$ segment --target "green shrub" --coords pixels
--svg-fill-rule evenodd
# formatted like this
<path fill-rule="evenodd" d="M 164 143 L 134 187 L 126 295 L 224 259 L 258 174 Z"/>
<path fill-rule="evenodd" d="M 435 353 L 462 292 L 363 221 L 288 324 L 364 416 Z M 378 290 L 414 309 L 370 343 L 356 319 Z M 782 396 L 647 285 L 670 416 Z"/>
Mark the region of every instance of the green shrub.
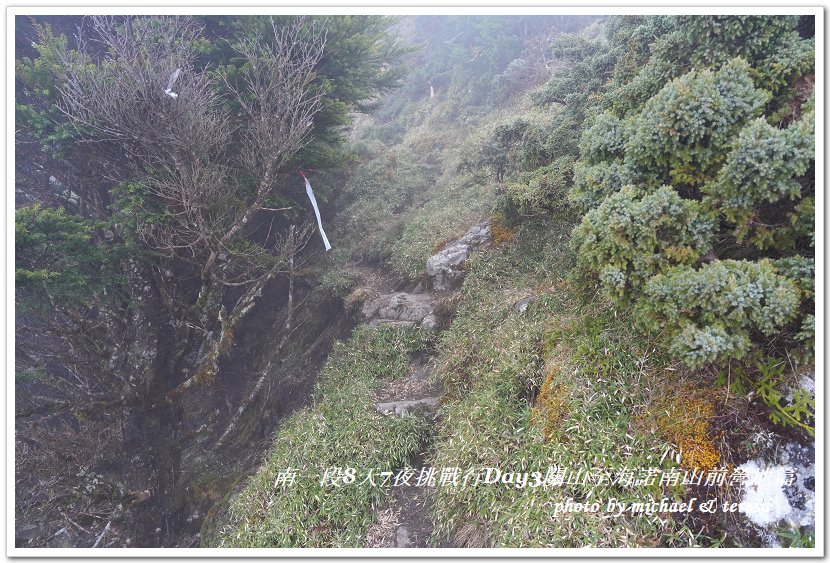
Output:
<path fill-rule="evenodd" d="M 691 366 L 698 367 L 705 363 L 730 357 L 742 358 L 750 348 L 752 333 L 759 333 L 770 338 L 796 317 L 803 294 L 793 281 L 779 273 L 771 261 L 763 260 L 756 262 L 725 260 L 704 265 L 697 270 L 687 266 L 675 267 L 668 273 L 656 275 L 647 282 L 637 308 L 639 318 L 651 327 L 666 330 L 670 340 L 670 350 Z"/>
<path fill-rule="evenodd" d="M 539 212 L 546 209 L 561 211 L 565 210 L 569 205 L 568 196 L 573 180 L 573 167 L 575 158 L 571 156 L 566 156 L 558 159 L 552 164 L 536 169 L 528 174 L 524 174 L 521 182 L 512 182 L 505 185 L 506 198 L 522 213 L 530 213 Z"/>
<path fill-rule="evenodd" d="M 534 101 L 541 105 L 557 103 L 569 106 L 583 107 L 588 100 L 589 95 L 599 91 L 607 81 L 617 59 L 618 53 L 608 48 L 599 41 L 592 41 L 574 34 L 561 34 L 554 42 L 550 50 L 555 57 L 571 64 L 555 73 L 549 81 L 538 91 L 533 94 Z"/>
<path fill-rule="evenodd" d="M 813 298 L 815 289 L 815 259 L 801 256 L 790 256 L 790 257 L 774 260 L 773 259 L 772 263 L 782 275 L 794 281 L 807 298 Z"/>
<path fill-rule="evenodd" d="M 723 63 L 731 57 L 740 56 L 750 60 L 766 57 L 780 45 L 788 42 L 798 21 L 798 16 L 743 16 L 679 16 L 680 28 L 687 43 L 693 45 L 692 60 L 693 64 L 712 64 Z"/>
<path fill-rule="evenodd" d="M 626 144 L 627 136 L 623 123 L 616 117 L 609 113 L 601 113 L 594 119 L 593 124 L 584 131 L 579 147 L 582 158 L 589 163 L 595 163 L 623 156 L 623 150 Z"/>
<path fill-rule="evenodd" d="M 813 122 L 815 117 L 811 112 L 786 129 L 779 129 L 772 126 L 762 117 L 754 120 L 741 130 L 734 147 L 714 181 L 704 186 L 702 191 L 707 195 L 707 202 L 711 207 L 721 209 L 728 220 L 736 225 L 739 230 L 746 231 L 757 207 L 765 203 L 776 203 L 784 199 L 796 199 L 801 195 L 802 186 L 797 177 L 804 175 L 813 161 L 815 146 Z M 749 241 L 763 248 L 766 240 L 757 236 Z"/>
<path fill-rule="evenodd" d="M 714 223 L 698 202 L 681 198 L 673 188 L 664 186 L 649 194 L 632 186 L 627 186 L 604 200 L 600 206 L 588 212 L 574 230 L 572 243 L 576 251 L 578 263 L 582 268 L 598 273 L 609 293 L 618 299 L 624 299 L 637 292 L 650 277 L 678 264 L 692 264 L 711 247 Z"/>
<path fill-rule="evenodd" d="M 23 307 L 41 308 L 54 306 L 58 302 L 77 306 L 88 305 L 101 296 L 122 289 L 123 280 L 118 270 L 118 263 L 123 248 L 117 244 L 108 245 L 95 237 L 96 231 L 107 227 L 104 223 L 66 213 L 63 209 L 46 208 L 39 205 L 19 208 L 15 214 L 15 255 L 16 259 L 15 282 L 17 288 L 25 290 L 32 299 L 18 304 Z"/>
<path fill-rule="evenodd" d="M 574 164 L 573 175 L 573 185 L 568 194 L 569 201 L 585 212 L 610 195 L 617 192 L 625 185 L 629 183 L 628 175 L 624 165 L 621 161 L 601 162 L 591 165 L 583 161 L 579 161 Z"/>
<path fill-rule="evenodd" d="M 776 353 L 785 352 L 797 360 L 810 357 L 813 344 L 813 249 L 815 245 L 814 131 L 812 39 L 799 36 L 797 17 L 759 16 L 686 16 L 670 18 L 610 18 L 607 26 L 610 51 L 618 52 L 611 79 L 593 106 L 595 114 L 583 132 L 569 200 L 586 214 L 572 236 L 582 273 L 599 280 L 619 303 L 639 304 L 645 327 L 665 331 L 668 349 L 694 366 L 746 355 L 751 349 L 776 344 Z M 728 279 L 730 289 L 706 285 Z M 677 313 L 671 309 L 675 301 L 690 308 Z M 744 292 L 749 304 L 731 300 Z"/>
<path fill-rule="evenodd" d="M 706 69 L 691 72 L 671 82 L 645 104 L 634 125 L 634 131 L 626 146 L 626 163 L 632 170 L 632 174 L 640 176 L 654 184 L 667 183 L 697 186 L 712 178 L 725 157 L 726 151 L 738 129 L 747 119 L 758 115 L 769 97 L 767 93 L 754 87 L 748 64 L 741 59 L 734 59 L 725 65 L 716 73 Z"/>
<path fill-rule="evenodd" d="M 644 103 L 657 93 L 669 82 L 682 74 L 684 67 L 673 57 L 654 56 L 641 66 L 636 67 L 637 71 L 629 81 L 620 83 L 617 87 L 608 92 L 605 102 L 607 106 L 617 114 L 626 116 L 639 111 Z M 673 34 L 657 38 L 654 48 L 657 53 L 663 50 L 676 52 L 676 42 Z M 622 59 L 618 65 L 623 63 Z"/>
<path fill-rule="evenodd" d="M 359 283 L 360 279 L 358 273 L 340 265 L 333 263 L 320 274 L 315 290 L 329 296 L 343 298 Z"/>

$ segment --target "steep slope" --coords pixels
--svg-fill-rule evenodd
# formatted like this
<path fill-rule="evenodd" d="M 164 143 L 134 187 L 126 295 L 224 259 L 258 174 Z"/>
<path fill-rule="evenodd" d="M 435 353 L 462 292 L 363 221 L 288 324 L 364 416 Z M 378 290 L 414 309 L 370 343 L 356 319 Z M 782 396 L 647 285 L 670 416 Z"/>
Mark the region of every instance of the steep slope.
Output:
<path fill-rule="evenodd" d="M 627 127 L 648 128 L 652 96 L 664 102 L 696 80 L 706 85 L 733 72 L 741 79 L 720 89 L 745 87 L 754 109 L 763 97 L 748 83 L 773 79 L 728 58 L 718 61 L 722 74 L 694 69 L 703 55 L 693 52 L 674 66 L 664 58 L 668 45 L 696 45 L 709 22 L 657 17 L 625 17 L 589 23 L 578 34 L 559 37 L 554 23 L 526 35 L 508 60 L 491 63 L 488 86 L 466 66 L 482 46 L 458 43 L 452 23 L 431 35 L 422 32 L 428 21 L 411 22 L 442 69 L 422 62 L 405 86 L 362 121 L 352 136 L 358 158 L 344 181 L 333 232 L 342 243 L 327 258 L 323 277 L 351 309 L 397 326 L 361 327 L 329 362 L 314 404 L 294 421 L 299 426 L 318 420 L 314 435 L 319 443 L 338 444 L 336 451 L 315 448 L 309 456 L 298 431 L 278 432 L 260 473 L 223 507 L 205 530 L 207 544 L 227 546 L 482 547 L 631 547 L 810 546 L 814 532 L 814 458 L 809 391 L 813 367 L 793 350 L 789 365 L 753 331 L 750 335 L 764 356 L 690 363 L 689 349 L 669 346 L 673 327 L 642 322 L 642 310 L 620 298 L 633 290 L 629 279 L 615 287 L 619 275 L 645 275 L 637 269 L 685 264 L 687 277 L 718 262 L 701 243 L 672 239 L 674 228 L 704 217 L 698 178 L 684 184 L 695 165 L 718 168 L 728 157 L 688 158 L 671 170 L 680 195 L 651 184 L 661 171 L 627 178 L 640 149 Z M 808 149 L 809 95 L 799 86 L 787 103 L 769 102 L 792 126 L 786 134 L 800 151 Z M 484 222 L 492 239 L 459 263 L 458 275 L 442 276 L 435 260 L 453 261 L 456 244 L 470 227 Z M 797 22 L 728 17 L 717 25 L 736 26 L 738 38 L 757 26 L 771 26 L 770 37 L 793 39 Z M 775 518 L 762 519 L 755 494 L 763 468 L 791 479 L 772 486 Z M 808 313 L 812 289 L 780 281 L 779 295 L 798 295 L 802 314 Z M 807 38 L 791 54 L 800 70 L 781 79 L 791 86 L 806 69 Z M 280 471 L 289 466 L 308 472 L 302 486 L 286 487 Z M 438 413 L 401 403 L 432 396 L 441 390 Z M 533 59 L 536 42 L 553 43 L 555 60 Z M 759 259 L 730 239 L 716 251 Z M 349 370 L 349 354 L 381 360 Z M 801 234 L 787 232 L 799 253 L 809 244 Z M 759 280 L 771 279 L 772 267 L 761 259 Z M 798 176 L 810 207 L 810 177 Z M 621 180 L 643 182 L 642 194 Z M 746 278 L 734 277 L 726 286 L 740 285 Z M 367 426 L 361 434 L 353 425 L 357 419 Z M 610 107 L 629 118 L 602 113 Z"/>

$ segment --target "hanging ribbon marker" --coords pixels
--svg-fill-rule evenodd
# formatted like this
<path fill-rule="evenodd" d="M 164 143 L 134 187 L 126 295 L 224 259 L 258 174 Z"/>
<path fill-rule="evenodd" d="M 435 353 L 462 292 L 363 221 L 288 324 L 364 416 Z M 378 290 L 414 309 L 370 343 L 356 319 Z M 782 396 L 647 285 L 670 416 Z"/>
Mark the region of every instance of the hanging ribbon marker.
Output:
<path fill-rule="evenodd" d="M 181 68 L 177 68 L 171 75 L 168 85 L 164 92 L 169 96 L 175 99 L 178 97 L 178 94 L 172 91 L 172 89 L 182 70 Z"/>
<path fill-rule="evenodd" d="M 326 251 L 330 250 L 331 246 L 322 225 L 321 217 L 318 206 L 309 181 L 302 170 L 300 174 L 303 178 L 305 182 L 306 190 L 309 199 L 314 209 L 319 229 Z"/>

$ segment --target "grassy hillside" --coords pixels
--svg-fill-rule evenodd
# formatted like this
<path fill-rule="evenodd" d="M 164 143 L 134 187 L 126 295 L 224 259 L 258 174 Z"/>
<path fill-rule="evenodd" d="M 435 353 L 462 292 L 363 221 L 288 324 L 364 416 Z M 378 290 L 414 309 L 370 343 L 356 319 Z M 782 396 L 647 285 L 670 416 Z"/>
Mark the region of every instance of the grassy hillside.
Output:
<path fill-rule="evenodd" d="M 379 473 L 399 468 L 417 451 L 424 439 L 424 424 L 416 417 L 385 417 L 373 409 L 370 392 L 385 380 L 396 379 L 408 369 L 411 355 L 427 345 L 422 332 L 393 329 L 369 329 L 365 327 L 357 330 L 349 340 L 335 347 L 316 387 L 314 405 L 295 413 L 284 422 L 271 449 L 267 452 L 261 468 L 231 502 L 219 525 L 210 520 L 204 530 L 204 541 L 220 546 L 251 547 L 358 547 L 372 516 L 371 508 L 383 500 L 388 490 L 348 482 L 347 468 L 363 469 L 373 468 Z M 324 479 L 340 467 L 339 478 Z"/>
<path fill-rule="evenodd" d="M 809 136 L 810 94 L 793 85 L 810 77 L 802 51 L 810 47 L 796 19 L 777 27 L 764 20 L 718 22 L 744 39 L 749 27 L 770 25 L 768 44 L 737 53 L 728 40 L 711 48 L 729 55 L 712 60 L 693 48 L 671 64 L 664 56 L 666 45 L 689 46 L 705 24 L 694 21 L 634 17 L 582 23 L 579 33 L 529 35 L 509 60 L 494 64 L 485 78 L 461 71 L 445 36 L 431 37 L 426 49 L 445 65 L 432 74 L 445 75 L 431 98 L 424 67 L 416 67 L 406 85 L 360 122 L 354 133 L 355 159 L 340 192 L 332 239 L 341 241 L 326 260 L 324 280 L 347 300 L 358 300 L 361 272 L 368 268 L 408 282 L 424 281 L 426 259 L 477 221 L 490 220 L 494 242 L 465 263 L 467 275 L 454 304 L 449 327 L 435 336 L 362 327 L 329 358 L 313 407 L 295 416 L 277 433 L 261 470 L 233 500 L 206 542 L 224 546 L 366 546 L 368 528 L 389 501 L 390 487 L 323 491 L 314 483 L 284 491 L 273 486 L 278 469 L 355 463 L 393 470 L 418 462 L 437 469 L 438 483 L 431 487 L 432 545 L 466 547 L 632 547 L 811 546 L 812 525 L 784 520 L 757 528 L 735 513 L 668 512 L 607 514 L 609 503 L 740 501 L 737 484 L 694 479 L 766 454 L 763 437 L 811 447 L 813 411 L 792 384 L 811 372 L 811 343 L 800 323 L 809 324 L 811 301 L 809 242 L 801 233 L 768 234 L 744 215 L 769 216 L 770 195 L 762 210 L 724 209 L 719 195 L 737 171 L 741 144 L 722 141 L 722 155 L 680 144 L 691 152 L 678 165 L 649 131 L 650 112 L 695 88 L 708 88 L 718 79 L 711 66 L 739 74 L 746 91 L 721 93 L 752 98 L 745 122 L 734 125 L 747 146 L 761 114 L 782 128 L 756 135 L 787 136 L 800 156 Z M 440 421 L 432 428 L 417 416 L 381 417 L 370 408 L 369 389 L 381 380 L 403 375 L 410 354 L 431 354 L 443 392 Z M 813 200 L 804 167 L 788 170 L 803 191 L 785 204 L 792 226 Z M 743 299 L 761 291 L 762 313 L 707 306 L 739 298 L 722 292 L 749 283 Z M 793 71 L 768 66 L 778 41 L 794 41 L 801 32 L 804 43 L 791 49 Z M 679 278 L 711 280 L 717 267 L 728 272 L 706 301 Z M 536 39 L 552 44 L 553 64 L 531 63 Z M 670 301 L 671 291 L 689 291 L 698 308 Z M 676 233 L 671 229 L 700 220 L 700 231 Z M 731 58 L 737 54 L 753 60 L 753 70 Z M 482 92 L 485 79 L 499 86 Z"/>

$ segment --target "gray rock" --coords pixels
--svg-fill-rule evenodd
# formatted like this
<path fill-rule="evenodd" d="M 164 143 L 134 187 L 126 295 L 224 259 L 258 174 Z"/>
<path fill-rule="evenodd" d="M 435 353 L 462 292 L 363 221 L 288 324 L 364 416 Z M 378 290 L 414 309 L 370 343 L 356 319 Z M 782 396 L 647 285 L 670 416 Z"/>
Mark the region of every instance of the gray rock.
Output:
<path fill-rule="evenodd" d="M 434 303 L 434 297 L 429 294 L 411 294 L 399 292 L 381 296 L 365 302 L 362 308 L 363 313 L 367 320 L 372 324 L 390 323 L 395 324 L 419 324 L 432 314 Z"/>
<path fill-rule="evenodd" d="M 450 291 L 457 288 L 461 283 L 465 274 L 463 266 L 472 251 L 481 246 L 488 244 L 491 239 L 491 231 L 489 222 L 484 222 L 473 226 L 458 240 L 449 244 L 427 260 L 426 269 L 428 275 L 432 281 L 433 289 L 440 291 Z"/>
<path fill-rule="evenodd" d="M 406 548 L 412 546 L 412 541 L 409 534 L 408 530 L 404 526 L 400 526 L 397 530 L 396 535 L 396 547 L 401 548 Z"/>
<path fill-rule="evenodd" d="M 781 525 L 814 529 L 815 525 L 815 451 L 812 445 L 799 444 L 775 432 L 760 432 L 752 440 L 761 455 L 735 468 L 745 473 L 746 479 L 738 489 L 740 505 L 739 511 L 746 517 L 745 525 L 759 535 L 766 547 L 779 547 L 779 541 L 774 531 Z"/>
<path fill-rule="evenodd" d="M 431 313 L 425 317 L 421 323 L 421 327 L 428 330 L 437 330 L 437 326 L 438 324 L 436 316 Z"/>
<path fill-rule="evenodd" d="M 424 412 L 428 413 L 435 412 L 439 406 L 439 397 L 426 397 L 420 399 L 379 403 L 375 405 L 376 410 L 382 414 L 394 414 L 399 416 L 403 416 L 412 412 Z"/>
<path fill-rule="evenodd" d="M 514 312 L 521 314 L 525 313 L 529 306 L 536 299 L 533 297 L 528 297 L 521 299 L 514 304 L 512 308 Z"/>

